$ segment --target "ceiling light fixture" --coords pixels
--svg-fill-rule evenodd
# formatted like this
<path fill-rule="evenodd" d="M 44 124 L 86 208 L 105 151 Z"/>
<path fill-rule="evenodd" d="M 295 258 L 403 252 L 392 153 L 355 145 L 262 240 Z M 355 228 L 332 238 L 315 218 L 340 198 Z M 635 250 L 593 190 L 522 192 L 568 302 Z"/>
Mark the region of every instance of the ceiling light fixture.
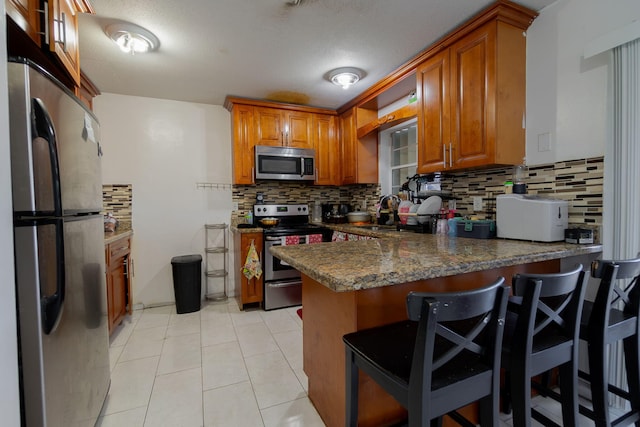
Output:
<path fill-rule="evenodd" d="M 110 39 L 116 43 L 123 52 L 132 54 L 149 52 L 158 48 L 159 44 L 159 40 L 155 35 L 141 27 L 128 23 L 112 24 L 106 28 L 106 32 Z"/>
<path fill-rule="evenodd" d="M 333 69 L 329 74 L 329 80 L 333 83 L 341 87 L 346 90 L 351 86 L 356 83 L 364 76 L 364 72 L 358 68 L 350 67 L 342 67 L 344 68 Z"/>

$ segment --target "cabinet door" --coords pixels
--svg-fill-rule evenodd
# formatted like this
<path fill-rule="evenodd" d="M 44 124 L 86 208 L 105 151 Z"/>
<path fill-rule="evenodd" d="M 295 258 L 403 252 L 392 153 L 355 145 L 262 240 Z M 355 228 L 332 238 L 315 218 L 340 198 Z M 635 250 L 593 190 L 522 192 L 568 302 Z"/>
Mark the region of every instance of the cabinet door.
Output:
<path fill-rule="evenodd" d="M 108 300 L 111 304 L 108 311 L 111 316 L 109 319 L 109 323 L 112 328 L 118 325 L 123 317 L 126 313 L 126 286 L 125 265 L 124 267 L 125 258 L 119 258 L 113 261 L 108 273 L 109 277 L 108 282 L 110 282 L 111 288 L 111 295 Z"/>
<path fill-rule="evenodd" d="M 340 153 L 337 135 L 336 120 L 336 116 L 316 114 L 314 117 L 314 126 L 313 124 L 314 133 L 316 156 L 316 185 L 340 185 L 340 171 L 339 167 Z"/>
<path fill-rule="evenodd" d="M 241 275 L 241 304 L 256 303 L 262 303 L 263 299 L 263 275 L 258 278 L 253 278 L 249 280 L 245 277 L 241 270 L 247 256 L 252 240 L 261 260 L 263 260 L 263 237 L 262 233 L 243 233 L 241 237 L 241 258 L 238 264 L 241 268 L 235 273 Z"/>
<path fill-rule="evenodd" d="M 426 173 L 443 170 L 450 167 L 448 154 L 452 143 L 450 132 L 450 121 L 451 117 L 449 51 L 445 50 L 429 59 L 417 68 L 417 87 L 419 103 L 418 114 L 418 158 L 417 173 Z"/>
<path fill-rule="evenodd" d="M 77 35 L 77 13 L 72 0 L 49 0 L 49 48 L 57 57 L 77 86 L 80 85 L 79 49 Z"/>
<path fill-rule="evenodd" d="M 465 37 L 451 47 L 452 93 L 452 99 L 457 113 L 452 120 L 454 168 L 466 168 L 485 165 L 493 163 L 495 155 L 495 71 L 496 39 L 495 24 L 488 24 Z"/>
<path fill-rule="evenodd" d="M 245 105 L 238 104 L 233 107 L 232 114 L 233 154 L 233 172 L 235 184 L 253 184 L 254 169 L 254 140 L 253 117 L 254 107 Z"/>
<path fill-rule="evenodd" d="M 38 8 L 39 4 L 38 0 L 5 0 L 6 12 L 9 17 L 40 47 L 40 43 L 39 28 L 40 28 L 39 21 Z"/>
<path fill-rule="evenodd" d="M 255 107 L 255 145 L 278 146 L 283 145 L 284 132 L 283 117 L 281 110 L 273 108 Z"/>
<path fill-rule="evenodd" d="M 310 149 L 314 148 L 313 136 L 313 114 L 306 112 L 288 111 L 283 113 L 286 117 L 285 121 L 284 136 L 284 145 L 292 147 Z"/>
<path fill-rule="evenodd" d="M 352 184 L 357 182 L 357 175 L 356 140 L 356 129 L 354 108 L 342 114 L 340 118 L 341 132 L 340 132 L 342 151 L 342 184 Z"/>

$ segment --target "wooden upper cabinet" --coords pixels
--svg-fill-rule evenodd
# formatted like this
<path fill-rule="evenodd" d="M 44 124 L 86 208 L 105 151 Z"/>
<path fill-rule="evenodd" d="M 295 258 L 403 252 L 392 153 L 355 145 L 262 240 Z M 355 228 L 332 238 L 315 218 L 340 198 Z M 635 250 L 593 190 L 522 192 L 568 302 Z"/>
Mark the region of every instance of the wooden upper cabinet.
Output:
<path fill-rule="evenodd" d="M 336 164 L 340 158 L 335 111 L 327 109 L 243 98 L 227 97 L 224 106 L 231 112 L 233 145 L 233 184 L 255 184 L 254 176 L 255 160 L 254 147 L 258 145 L 296 147 L 316 150 L 317 168 L 316 174 L 320 179 L 316 184 L 333 185 L 339 181 L 339 168 Z"/>
<path fill-rule="evenodd" d="M 357 140 L 355 118 L 355 107 L 347 111 L 340 116 L 340 133 L 342 153 L 342 160 L 341 164 L 342 174 L 342 183 L 347 184 L 356 183 L 357 179 L 357 175 L 355 145 Z"/>
<path fill-rule="evenodd" d="M 342 153 L 342 184 L 373 184 L 378 182 L 378 167 L 377 134 L 371 133 L 361 138 L 357 137 L 358 120 L 360 119 L 363 123 L 369 123 L 372 119 L 371 114 L 367 110 L 354 107 L 343 113 L 340 117 L 340 121 Z"/>
<path fill-rule="evenodd" d="M 97 87 L 93 83 L 84 72 L 81 71 L 80 78 L 81 76 L 81 83 L 79 87 L 76 87 L 76 96 L 91 110 L 93 110 L 93 98 L 94 98 L 101 93 Z"/>
<path fill-rule="evenodd" d="M 315 184 L 320 185 L 341 185 L 340 172 L 340 147 L 337 134 L 336 116 L 320 114 L 315 114 L 313 118 L 314 143 L 316 154 L 316 179 Z"/>
<path fill-rule="evenodd" d="M 78 21 L 76 5 L 73 0 L 48 0 L 48 13 L 49 17 L 48 28 L 48 43 L 50 51 L 54 53 L 67 72 L 76 84 L 76 86 L 80 86 L 80 76 L 78 34 Z"/>
<path fill-rule="evenodd" d="M 445 50 L 424 62 L 418 69 L 416 77 L 417 85 L 417 93 L 419 101 L 418 128 L 418 156 L 417 173 L 423 173 L 443 169 L 447 150 L 451 142 L 450 131 L 450 117 L 449 50 Z"/>
<path fill-rule="evenodd" d="M 9 17 L 40 47 L 40 23 L 39 14 L 38 12 L 39 0 L 5 0 L 6 12 Z"/>
<path fill-rule="evenodd" d="M 418 127 L 418 173 L 521 164 L 525 155 L 525 88 L 526 42 L 522 26 L 509 23 L 499 19 L 492 19 L 456 40 L 446 49 L 429 57 L 418 67 L 417 80 L 419 100 Z"/>
<path fill-rule="evenodd" d="M 247 105 L 238 104 L 233 106 L 231 111 L 232 117 L 232 125 L 233 147 L 232 153 L 233 159 L 233 180 L 234 184 L 254 184 L 254 139 L 253 135 L 254 131 L 253 121 L 254 113 L 254 107 Z"/>
<path fill-rule="evenodd" d="M 256 134 L 255 145 L 280 146 L 286 146 L 300 148 L 314 148 L 312 133 L 312 114 L 307 112 L 286 110 L 280 110 L 276 108 L 255 107 L 255 130 Z"/>

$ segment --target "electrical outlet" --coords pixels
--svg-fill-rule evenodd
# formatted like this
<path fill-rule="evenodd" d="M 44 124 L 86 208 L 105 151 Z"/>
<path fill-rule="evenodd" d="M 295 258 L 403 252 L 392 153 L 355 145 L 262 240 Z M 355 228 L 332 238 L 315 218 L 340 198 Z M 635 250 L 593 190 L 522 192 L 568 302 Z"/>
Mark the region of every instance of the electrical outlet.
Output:
<path fill-rule="evenodd" d="M 482 197 L 478 196 L 474 196 L 473 199 L 473 207 L 474 211 L 481 211 L 482 209 Z"/>
<path fill-rule="evenodd" d="M 232 210 L 237 211 L 239 208 L 238 202 L 233 202 L 233 205 Z"/>

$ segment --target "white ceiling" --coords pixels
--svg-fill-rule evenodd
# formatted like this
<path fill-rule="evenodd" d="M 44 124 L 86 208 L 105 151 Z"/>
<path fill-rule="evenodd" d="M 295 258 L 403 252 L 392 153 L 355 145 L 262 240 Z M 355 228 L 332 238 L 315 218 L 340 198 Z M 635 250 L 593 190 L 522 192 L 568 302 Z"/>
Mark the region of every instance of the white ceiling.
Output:
<path fill-rule="evenodd" d="M 98 88 L 103 92 L 221 105 L 227 95 L 279 100 L 329 108 L 338 108 L 397 68 L 433 42 L 490 4 L 493 0 L 298 0 L 299 6 L 287 4 L 297 0 L 91 0 L 97 14 L 79 16 L 79 35 L 81 67 Z M 122 53 L 106 35 L 104 29 L 108 24 L 123 21 L 134 23 L 154 33 L 160 39 L 160 48 L 155 52 L 133 56 Z M 368 75 L 348 91 L 331 84 L 323 77 L 332 69 L 345 66 L 362 68 Z M 556 0 L 517 0 L 521 4 L 538 11 Z"/>

